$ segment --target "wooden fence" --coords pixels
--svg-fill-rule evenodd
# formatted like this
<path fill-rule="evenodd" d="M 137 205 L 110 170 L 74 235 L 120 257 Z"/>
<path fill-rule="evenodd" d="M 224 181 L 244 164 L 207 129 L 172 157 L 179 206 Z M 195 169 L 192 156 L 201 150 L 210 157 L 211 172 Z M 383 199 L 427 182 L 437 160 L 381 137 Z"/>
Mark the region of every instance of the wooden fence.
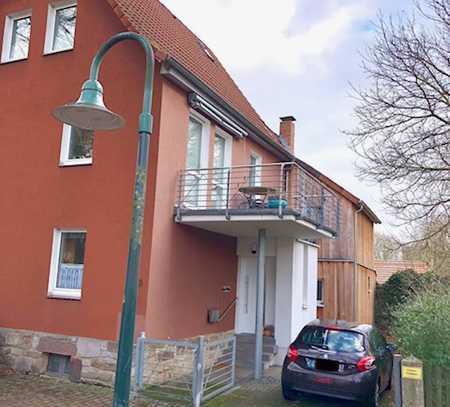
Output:
<path fill-rule="evenodd" d="M 425 407 L 450 407 L 450 367 L 446 367 L 434 365 L 428 363 L 424 363 L 424 381 L 425 403 Z"/>

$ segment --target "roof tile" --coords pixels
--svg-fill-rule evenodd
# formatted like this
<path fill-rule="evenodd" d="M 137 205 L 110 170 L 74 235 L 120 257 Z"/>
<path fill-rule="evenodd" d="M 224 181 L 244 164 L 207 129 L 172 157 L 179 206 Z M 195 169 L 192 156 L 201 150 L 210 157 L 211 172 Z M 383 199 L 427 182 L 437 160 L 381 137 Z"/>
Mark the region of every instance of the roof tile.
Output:
<path fill-rule="evenodd" d="M 196 76 L 213 91 L 247 118 L 261 132 L 275 141 L 279 142 L 277 135 L 266 125 L 212 51 L 191 31 L 158 0 L 107 0 L 121 20 L 125 18 L 133 30 L 147 37 L 151 43 L 168 56 L 174 59 Z"/>

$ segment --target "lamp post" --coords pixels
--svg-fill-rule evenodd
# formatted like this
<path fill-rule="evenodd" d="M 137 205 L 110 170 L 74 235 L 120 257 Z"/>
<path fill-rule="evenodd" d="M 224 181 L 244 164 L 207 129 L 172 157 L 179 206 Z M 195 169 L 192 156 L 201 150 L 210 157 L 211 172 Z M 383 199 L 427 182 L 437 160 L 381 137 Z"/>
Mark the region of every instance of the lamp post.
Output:
<path fill-rule="evenodd" d="M 101 64 L 106 54 L 114 45 L 125 40 L 135 40 L 144 48 L 146 59 L 145 85 L 142 111 L 139 118 L 139 138 L 133 202 L 133 212 L 129 242 L 128 260 L 123 304 L 122 309 L 120 333 L 115 381 L 113 407 L 125 407 L 129 405 L 130 383 L 134 335 L 138 280 L 138 275 L 142 237 L 147 175 L 150 136 L 152 127 L 151 105 L 154 70 L 154 57 L 152 49 L 145 37 L 131 32 L 124 32 L 113 36 L 99 49 L 91 64 L 90 77 L 83 85 L 80 98 L 77 102 L 59 107 L 53 111 L 54 117 L 66 124 L 88 131 L 118 129 L 124 126 L 125 122 L 121 116 L 108 110 L 105 106 L 103 100 L 103 89 L 98 79 Z"/>

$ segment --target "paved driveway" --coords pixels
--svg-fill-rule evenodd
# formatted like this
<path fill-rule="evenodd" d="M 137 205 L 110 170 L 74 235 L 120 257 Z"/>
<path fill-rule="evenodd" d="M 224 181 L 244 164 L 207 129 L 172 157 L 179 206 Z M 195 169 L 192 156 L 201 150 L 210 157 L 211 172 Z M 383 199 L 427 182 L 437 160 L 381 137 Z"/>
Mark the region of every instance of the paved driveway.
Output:
<path fill-rule="evenodd" d="M 232 392 L 224 396 L 216 398 L 207 403 L 207 407 L 304 407 L 360 407 L 359 403 L 354 403 L 321 397 L 305 396 L 301 398 L 296 402 L 289 402 L 284 400 L 281 393 L 280 382 L 281 368 L 272 368 L 265 372 L 265 378 L 260 382 L 249 381 L 241 385 L 239 389 Z M 392 399 L 392 395 L 388 393 L 383 396 L 382 407 L 393 407 Z"/>
<path fill-rule="evenodd" d="M 63 380 L 46 377 L 27 376 L 13 374 L 0 368 L 0 407 L 110 407 L 112 402 L 112 389 L 99 386 L 83 384 L 76 384 Z M 344 403 L 323 398 L 304 398 L 295 403 L 284 401 L 281 396 L 279 379 L 280 375 L 279 369 L 270 369 L 263 380 L 257 383 L 250 381 L 242 384 L 240 388 L 224 396 L 214 399 L 207 403 L 205 407 L 350 407 L 356 406 L 346 402 Z M 181 407 L 178 405 L 149 400 L 140 400 L 132 404 L 133 407 Z M 386 397 L 383 401 L 383 407 L 391 407 L 390 397 Z"/>

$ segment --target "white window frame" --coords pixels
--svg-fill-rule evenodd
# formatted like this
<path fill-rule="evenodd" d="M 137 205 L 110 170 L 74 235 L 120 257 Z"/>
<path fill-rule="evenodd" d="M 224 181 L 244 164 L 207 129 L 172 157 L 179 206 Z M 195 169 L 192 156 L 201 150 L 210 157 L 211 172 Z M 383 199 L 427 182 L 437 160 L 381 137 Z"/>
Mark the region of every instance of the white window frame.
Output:
<path fill-rule="evenodd" d="M 76 27 L 75 25 L 74 40 L 72 47 L 67 48 L 55 50 L 53 49 L 55 29 L 56 17 L 56 12 L 61 9 L 74 6 L 77 7 L 77 0 L 62 0 L 58 1 L 49 3 L 48 7 L 47 22 L 45 39 L 44 50 L 44 55 L 53 54 L 70 50 L 74 49 L 75 45 L 75 39 Z"/>
<path fill-rule="evenodd" d="M 59 267 L 62 233 L 87 233 L 86 229 L 71 229 L 55 228 L 53 231 L 53 238 L 51 258 L 49 279 L 48 286 L 48 290 L 47 294 L 49 298 L 53 298 L 77 300 L 81 299 L 81 293 L 82 289 L 65 289 L 57 287 L 57 279 Z M 84 274 L 83 277 L 84 280 Z"/>
<path fill-rule="evenodd" d="M 215 147 L 215 137 L 218 136 L 223 138 L 225 142 L 224 149 L 224 163 L 223 168 L 231 167 L 232 163 L 232 155 L 233 137 L 220 128 L 216 126 L 214 137 L 213 150 Z M 222 188 L 225 193 L 224 200 L 226 205 L 226 190 L 227 184 L 225 180 L 220 184 L 215 181 L 213 176 L 211 181 L 212 185 L 212 189 L 218 186 Z M 214 156 L 214 150 L 213 152 L 213 158 Z M 212 195 L 212 190 L 211 193 Z"/>
<path fill-rule="evenodd" d="M 28 9 L 23 11 L 11 14 L 6 16 L 5 21 L 4 33 L 2 50 L 1 59 L 1 63 L 5 63 L 24 60 L 27 60 L 29 55 L 29 50 L 26 57 L 16 58 L 10 58 L 11 49 L 12 45 L 13 31 L 14 21 L 25 18 L 32 18 L 32 9 Z M 30 48 L 31 42 L 31 33 L 30 38 L 29 48 Z"/>
<path fill-rule="evenodd" d="M 209 144 L 211 129 L 211 125 L 210 121 L 203 116 L 197 112 L 191 109 L 189 116 L 189 120 L 192 118 L 202 124 L 200 160 L 200 169 L 207 169 L 209 160 Z M 206 170 L 205 174 L 199 174 L 195 172 L 195 168 L 191 171 L 186 171 L 185 175 L 192 175 L 200 179 L 199 184 L 200 191 L 206 191 L 208 180 L 208 173 Z M 195 206 L 190 204 L 184 200 L 184 204 L 187 208 L 194 209 L 200 209 L 205 207 L 207 203 L 207 200 L 205 196 L 204 202 L 199 202 L 199 204 Z M 186 144 L 186 159 L 187 157 L 187 142 Z M 185 170 L 187 170 L 186 165 L 185 166 Z"/>
<path fill-rule="evenodd" d="M 254 152 L 251 152 L 250 155 L 250 162 L 252 157 L 253 159 L 254 157 L 257 168 L 256 166 L 255 171 L 255 182 L 254 186 L 261 186 L 262 178 L 262 168 L 260 167 L 262 164 L 262 157 L 258 154 Z M 250 173 L 249 175 L 249 186 L 250 184 Z"/>
<path fill-rule="evenodd" d="M 92 157 L 88 158 L 72 159 L 69 158 L 70 143 L 71 133 L 71 125 L 63 124 L 62 136 L 61 140 L 60 159 L 60 166 L 69 166 L 90 165 L 94 162 Z"/>

